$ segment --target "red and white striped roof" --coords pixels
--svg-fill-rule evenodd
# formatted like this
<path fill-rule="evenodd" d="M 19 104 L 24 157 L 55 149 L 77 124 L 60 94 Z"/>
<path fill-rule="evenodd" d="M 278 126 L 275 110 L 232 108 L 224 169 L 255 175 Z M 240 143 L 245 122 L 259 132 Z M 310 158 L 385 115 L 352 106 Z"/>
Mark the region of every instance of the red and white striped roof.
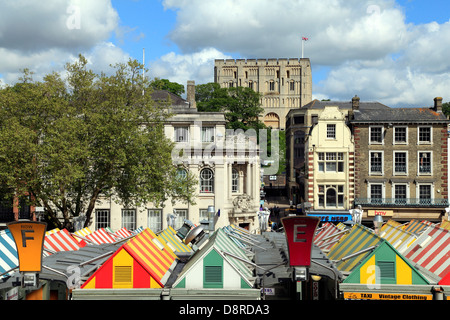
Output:
<path fill-rule="evenodd" d="M 46 233 L 44 240 L 44 248 L 53 251 L 57 252 L 62 251 L 74 251 L 79 249 L 84 246 L 78 242 L 65 228 L 61 230 L 54 230 Z"/>
<path fill-rule="evenodd" d="M 85 234 L 85 238 L 91 241 L 95 244 L 114 243 L 115 241 L 115 239 L 103 228 L 102 228 L 86 235 Z"/>
<path fill-rule="evenodd" d="M 134 234 L 131 233 L 131 232 L 124 227 L 120 229 L 113 234 L 115 237 L 123 239 L 124 238 L 126 238 Z"/>
<path fill-rule="evenodd" d="M 327 222 L 321 227 L 319 231 L 315 236 L 313 241 L 315 245 L 317 245 L 322 251 L 326 251 L 330 249 L 339 239 L 345 235 L 345 231 L 332 224 L 334 223 Z"/>
<path fill-rule="evenodd" d="M 422 267 L 442 278 L 448 273 L 450 272 L 450 231 L 436 226 L 429 226 L 420 236 L 403 254 L 406 258 L 413 261 Z"/>

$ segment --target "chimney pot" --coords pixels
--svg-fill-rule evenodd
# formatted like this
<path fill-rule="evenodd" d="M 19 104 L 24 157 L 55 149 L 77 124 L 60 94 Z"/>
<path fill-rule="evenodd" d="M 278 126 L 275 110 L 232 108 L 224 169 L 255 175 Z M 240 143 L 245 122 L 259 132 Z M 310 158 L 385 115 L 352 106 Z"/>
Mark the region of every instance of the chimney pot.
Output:
<path fill-rule="evenodd" d="M 434 100 L 434 111 L 438 112 L 442 112 L 442 97 L 435 97 Z"/>
<path fill-rule="evenodd" d="M 360 99 L 356 94 L 355 97 L 352 98 L 352 110 L 359 110 L 359 105 Z"/>
<path fill-rule="evenodd" d="M 190 108 L 196 108 L 195 93 L 195 81 L 191 80 L 187 81 L 187 99 Z"/>

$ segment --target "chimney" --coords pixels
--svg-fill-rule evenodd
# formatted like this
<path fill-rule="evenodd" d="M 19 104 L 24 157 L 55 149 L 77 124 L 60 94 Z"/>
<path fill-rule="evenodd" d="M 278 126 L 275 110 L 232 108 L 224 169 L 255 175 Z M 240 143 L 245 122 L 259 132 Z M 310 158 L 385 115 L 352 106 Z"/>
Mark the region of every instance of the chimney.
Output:
<path fill-rule="evenodd" d="M 187 99 L 190 108 L 196 108 L 195 93 L 195 81 L 191 80 L 187 81 Z"/>
<path fill-rule="evenodd" d="M 352 98 L 352 110 L 354 111 L 359 110 L 359 105 L 360 99 L 356 94 L 355 97 Z"/>
<path fill-rule="evenodd" d="M 433 110 L 437 112 L 442 112 L 442 97 L 435 97 L 434 100 L 434 106 Z"/>

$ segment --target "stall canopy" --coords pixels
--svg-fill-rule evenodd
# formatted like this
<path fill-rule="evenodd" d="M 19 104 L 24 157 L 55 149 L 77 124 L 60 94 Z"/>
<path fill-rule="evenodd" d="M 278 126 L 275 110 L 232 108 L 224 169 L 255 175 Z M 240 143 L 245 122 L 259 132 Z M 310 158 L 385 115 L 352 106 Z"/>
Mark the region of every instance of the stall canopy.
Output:
<path fill-rule="evenodd" d="M 365 226 L 356 223 L 351 229 L 350 232 L 343 237 L 332 247 L 327 255 L 329 259 L 333 261 L 340 272 L 345 273 L 351 272 L 355 266 L 368 256 L 375 248 L 384 241 Z"/>
<path fill-rule="evenodd" d="M 81 289 L 118 288 L 162 288 L 165 284 L 178 261 L 173 251 L 165 244 L 161 242 L 151 230 L 147 228 L 121 246 L 83 285 Z"/>
<path fill-rule="evenodd" d="M 342 238 L 350 229 L 343 230 L 338 227 L 332 223 L 328 222 L 318 229 L 313 241 L 315 245 L 316 245 L 324 252 L 328 252 L 332 248 L 334 244 Z"/>
<path fill-rule="evenodd" d="M 54 229 L 47 232 L 44 239 L 44 255 L 50 254 L 54 252 L 65 251 L 71 251 L 78 250 L 85 245 L 79 242 L 65 229 L 61 230 L 57 229 Z"/>
<path fill-rule="evenodd" d="M 86 238 L 90 241 L 95 244 L 113 243 L 116 241 L 115 240 L 111 234 L 105 229 L 104 228 L 100 228 L 93 232 L 86 235 L 85 238 Z"/>
<path fill-rule="evenodd" d="M 426 221 L 420 221 L 413 219 L 408 224 L 404 226 L 404 230 L 408 232 L 414 233 L 418 235 L 419 235 L 432 225 L 430 222 Z"/>
<path fill-rule="evenodd" d="M 0 275 L 14 268 L 18 267 L 18 257 L 17 250 L 12 234 L 7 228 L 6 230 L 0 230 Z M 8 275 L 6 274 L 0 277 L 0 279 Z"/>
<path fill-rule="evenodd" d="M 418 237 L 416 234 L 407 231 L 402 229 L 401 227 L 386 223 L 382 226 L 380 235 L 383 239 L 387 240 L 393 247 L 401 253 L 411 246 Z"/>
<path fill-rule="evenodd" d="M 436 226 L 429 226 L 427 230 L 420 235 L 420 236 L 403 254 L 406 258 L 412 261 L 441 278 L 447 275 L 450 271 L 450 231 Z"/>
<path fill-rule="evenodd" d="M 429 284 L 425 277 L 419 272 L 387 241 L 384 241 L 379 245 L 368 255 L 364 259 L 350 274 L 343 282 L 346 283 L 356 283 L 369 285 L 384 284 L 413 285 L 425 285 Z"/>
<path fill-rule="evenodd" d="M 186 264 L 173 285 L 173 288 L 185 288 L 190 289 L 213 288 L 236 289 L 248 289 L 254 287 L 254 279 L 253 274 L 249 267 L 251 262 L 245 254 L 228 236 L 222 229 L 218 229 L 210 236 L 208 240 L 200 250 L 197 250 Z M 246 260 L 250 264 L 245 264 Z"/>
<path fill-rule="evenodd" d="M 167 243 L 170 248 L 175 252 L 190 253 L 192 252 L 192 248 L 188 245 L 183 242 L 177 235 L 176 237 L 176 231 L 170 226 L 159 233 L 158 232 L 158 237 L 160 238 Z"/>

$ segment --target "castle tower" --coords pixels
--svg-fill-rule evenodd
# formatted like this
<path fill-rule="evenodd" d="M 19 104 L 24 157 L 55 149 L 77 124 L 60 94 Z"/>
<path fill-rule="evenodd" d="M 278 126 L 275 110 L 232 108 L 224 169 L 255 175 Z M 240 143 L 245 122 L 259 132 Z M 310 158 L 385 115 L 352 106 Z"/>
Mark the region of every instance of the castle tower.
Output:
<path fill-rule="evenodd" d="M 312 101 L 312 78 L 310 62 L 309 58 L 292 58 L 290 59 L 237 59 L 215 60 L 214 81 L 222 87 L 238 87 L 236 86 L 248 87 L 262 94 L 261 103 L 265 113 L 261 116 L 261 120 L 267 125 L 275 129 L 285 129 L 286 116 L 290 109 L 299 108 Z"/>

